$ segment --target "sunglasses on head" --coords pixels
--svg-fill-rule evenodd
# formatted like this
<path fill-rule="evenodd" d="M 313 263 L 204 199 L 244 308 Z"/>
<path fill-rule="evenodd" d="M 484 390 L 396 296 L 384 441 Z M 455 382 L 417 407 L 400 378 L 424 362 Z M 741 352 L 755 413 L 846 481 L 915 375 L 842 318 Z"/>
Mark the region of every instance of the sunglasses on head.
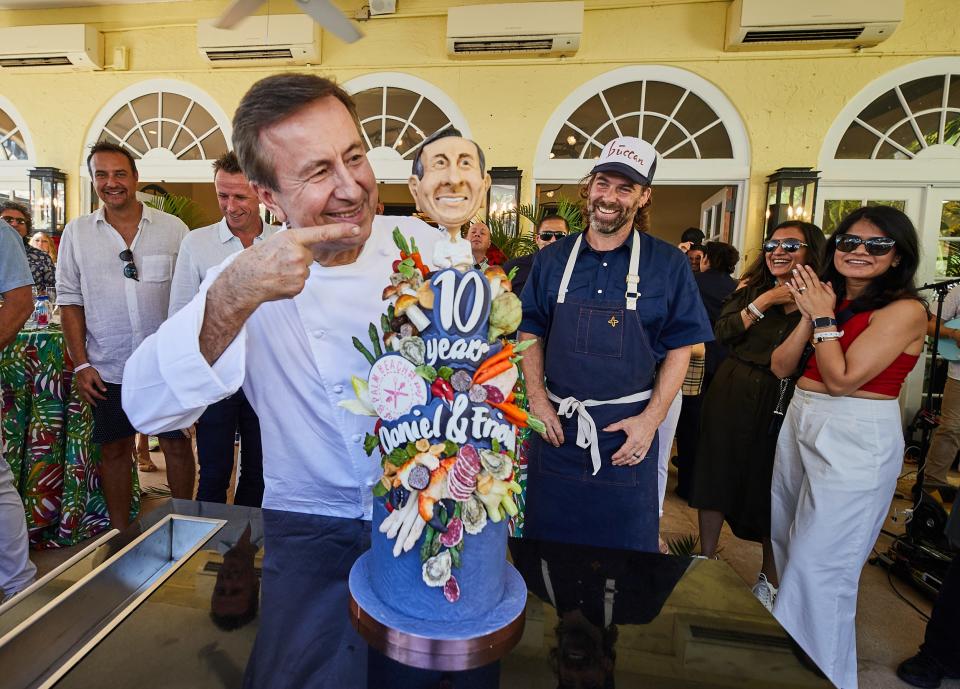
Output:
<path fill-rule="evenodd" d="M 774 251 L 779 247 L 789 253 L 793 253 L 797 251 L 802 247 L 807 247 L 808 244 L 792 237 L 787 239 L 770 239 L 763 243 L 762 247 L 764 252 L 769 253 Z"/>
<path fill-rule="evenodd" d="M 551 241 L 560 239 L 564 237 L 566 233 L 559 231 L 544 231 L 539 233 L 539 238 L 544 241 Z"/>
<path fill-rule="evenodd" d="M 882 256 L 887 254 L 894 248 L 896 241 L 889 237 L 873 237 L 864 239 L 856 235 L 848 234 L 837 234 L 834 239 L 838 251 L 845 253 L 853 252 L 862 244 L 865 248 L 868 254 L 874 256 Z"/>
<path fill-rule="evenodd" d="M 126 262 L 123 269 L 123 273 L 125 277 L 139 282 L 139 280 L 137 268 L 133 262 L 133 255 L 131 249 L 126 249 L 120 253 L 119 256 L 120 260 Z"/>
<path fill-rule="evenodd" d="M 11 225 L 15 224 L 26 225 L 27 222 L 25 218 L 21 218 L 9 216 L 0 216 L 0 220 L 4 221 Z"/>

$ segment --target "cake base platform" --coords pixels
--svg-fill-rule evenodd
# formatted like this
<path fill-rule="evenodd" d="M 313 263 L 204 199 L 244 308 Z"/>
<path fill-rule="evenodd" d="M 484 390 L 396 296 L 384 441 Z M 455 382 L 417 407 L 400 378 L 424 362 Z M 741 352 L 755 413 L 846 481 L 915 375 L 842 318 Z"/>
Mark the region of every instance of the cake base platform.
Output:
<path fill-rule="evenodd" d="M 522 635 L 525 620 L 526 588 L 522 576 L 507 562 L 505 590 L 501 601 L 483 619 L 457 623 L 425 620 L 402 614 L 387 605 L 371 587 L 368 572 L 371 557 L 368 551 L 358 559 L 351 570 L 349 578 L 350 600 L 349 605 L 352 624 L 368 644 L 390 658 L 404 664 L 427 670 L 462 671 L 480 667 L 500 659 L 516 645 Z"/>

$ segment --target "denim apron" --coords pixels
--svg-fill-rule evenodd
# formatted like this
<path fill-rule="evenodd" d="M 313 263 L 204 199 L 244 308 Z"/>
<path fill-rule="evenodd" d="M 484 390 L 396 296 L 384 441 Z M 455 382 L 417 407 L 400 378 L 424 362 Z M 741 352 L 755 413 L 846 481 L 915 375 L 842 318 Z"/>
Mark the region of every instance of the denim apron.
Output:
<path fill-rule="evenodd" d="M 603 427 L 642 412 L 649 399 L 658 363 L 637 310 L 640 236 L 634 232 L 624 301 L 601 301 L 566 297 L 566 293 L 583 238 L 581 234 L 575 242 L 562 277 L 557 302 L 546 337 L 545 376 L 548 395 L 557 407 L 565 442 L 557 449 L 535 434 L 531 435 L 524 537 L 645 551 L 658 551 L 657 435 L 640 465 L 612 466 L 610 457 L 627 441 L 625 432 L 604 432 Z"/>

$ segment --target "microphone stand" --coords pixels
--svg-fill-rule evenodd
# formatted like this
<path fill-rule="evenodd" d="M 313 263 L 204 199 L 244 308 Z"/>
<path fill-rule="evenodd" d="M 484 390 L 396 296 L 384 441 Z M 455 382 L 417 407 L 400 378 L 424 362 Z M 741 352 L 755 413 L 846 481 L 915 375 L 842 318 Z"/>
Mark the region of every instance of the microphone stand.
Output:
<path fill-rule="evenodd" d="M 951 286 L 960 282 L 960 277 L 926 284 L 918 288 L 920 291 L 933 290 L 937 296 L 937 302 L 935 326 L 932 344 L 930 349 L 931 359 L 931 374 L 921 416 L 921 434 L 920 457 L 916 480 L 913 491 L 915 501 L 914 508 L 919 506 L 923 493 L 926 460 L 933 431 L 939 424 L 933 410 L 934 382 L 939 346 L 943 301 Z"/>

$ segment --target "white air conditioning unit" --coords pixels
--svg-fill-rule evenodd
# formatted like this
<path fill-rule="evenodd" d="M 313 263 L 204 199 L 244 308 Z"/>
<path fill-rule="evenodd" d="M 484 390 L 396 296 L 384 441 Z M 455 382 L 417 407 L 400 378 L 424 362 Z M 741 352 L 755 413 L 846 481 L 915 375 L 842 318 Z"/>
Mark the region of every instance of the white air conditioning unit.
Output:
<path fill-rule="evenodd" d="M 248 17 L 231 29 L 220 29 L 214 26 L 214 20 L 200 20 L 197 25 L 197 43 L 200 54 L 214 67 L 222 67 L 269 64 L 274 65 L 315 65 L 321 63 L 319 27 L 310 17 L 304 14 L 286 15 L 265 15 Z"/>
<path fill-rule="evenodd" d="M 904 16 L 904 0 L 808 0 L 796 3 L 785 0 L 734 0 L 728 9 L 725 48 L 729 50 L 782 50 L 804 48 L 854 48 L 874 46 L 887 39 L 896 29 Z"/>
<path fill-rule="evenodd" d="M 579 49 L 583 26 L 583 2 L 537 2 L 449 7 L 447 21 L 447 53 L 454 57 L 502 57 L 506 55 L 527 56 L 571 56 Z"/>
<path fill-rule="evenodd" d="M 53 70 L 99 70 L 103 68 L 103 36 L 92 25 L 78 24 L 27 26 L 0 28 L 0 68 L 7 70 L 31 68 L 41 68 Z"/>

